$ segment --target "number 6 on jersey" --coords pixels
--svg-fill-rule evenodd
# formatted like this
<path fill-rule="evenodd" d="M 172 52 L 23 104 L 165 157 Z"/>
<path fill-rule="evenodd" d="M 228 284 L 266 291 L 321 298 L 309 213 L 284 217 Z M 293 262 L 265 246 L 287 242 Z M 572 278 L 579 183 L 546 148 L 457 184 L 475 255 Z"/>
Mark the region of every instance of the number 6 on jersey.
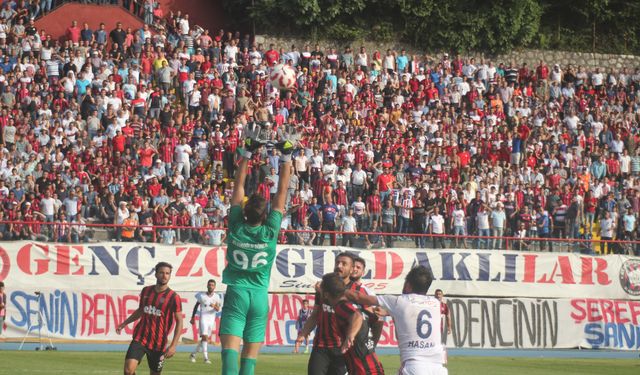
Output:
<path fill-rule="evenodd" d="M 423 310 L 418 314 L 417 321 L 417 336 L 423 339 L 426 339 L 430 337 L 432 332 L 432 326 L 431 321 L 432 317 L 431 313 L 427 310 Z"/>

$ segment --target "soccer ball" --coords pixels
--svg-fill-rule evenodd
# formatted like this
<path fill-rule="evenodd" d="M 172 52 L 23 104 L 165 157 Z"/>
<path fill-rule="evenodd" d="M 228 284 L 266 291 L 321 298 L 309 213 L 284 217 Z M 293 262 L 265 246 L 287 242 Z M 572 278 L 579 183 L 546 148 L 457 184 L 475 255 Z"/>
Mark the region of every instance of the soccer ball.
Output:
<path fill-rule="evenodd" d="M 277 89 L 286 91 L 294 88 L 296 80 L 296 73 L 294 69 L 290 66 L 285 64 L 279 64 L 274 66 L 270 74 L 270 81 L 272 86 Z"/>

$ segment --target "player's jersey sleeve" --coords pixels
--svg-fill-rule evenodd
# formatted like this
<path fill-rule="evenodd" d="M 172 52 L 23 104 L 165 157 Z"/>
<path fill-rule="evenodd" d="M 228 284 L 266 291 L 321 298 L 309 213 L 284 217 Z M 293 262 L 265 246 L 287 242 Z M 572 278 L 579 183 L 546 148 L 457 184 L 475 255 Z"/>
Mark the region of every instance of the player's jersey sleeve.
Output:
<path fill-rule="evenodd" d="M 203 303 L 202 292 L 199 292 L 195 294 L 195 296 L 196 302 L 200 304 L 201 306 Z"/>
<path fill-rule="evenodd" d="M 180 297 L 176 292 L 175 296 L 174 301 L 174 312 L 182 312 L 182 302 Z"/>
<path fill-rule="evenodd" d="M 383 295 L 381 296 L 377 296 L 377 298 L 379 305 L 385 309 L 393 316 L 397 315 L 399 304 L 399 296 L 387 295 Z"/>
<path fill-rule="evenodd" d="M 234 205 L 230 207 L 230 208 L 228 216 L 228 226 L 229 230 L 233 230 L 236 226 L 242 223 L 244 219 L 242 209 L 243 208 L 239 205 Z"/>
<path fill-rule="evenodd" d="M 141 291 L 139 297 L 139 308 L 141 311 L 144 307 L 145 300 L 147 297 L 147 292 L 149 287 L 144 287 Z"/>
<path fill-rule="evenodd" d="M 277 233 L 280 231 L 283 216 L 281 212 L 275 210 L 271 210 L 267 217 L 267 218 L 264 224 L 266 226 Z"/>

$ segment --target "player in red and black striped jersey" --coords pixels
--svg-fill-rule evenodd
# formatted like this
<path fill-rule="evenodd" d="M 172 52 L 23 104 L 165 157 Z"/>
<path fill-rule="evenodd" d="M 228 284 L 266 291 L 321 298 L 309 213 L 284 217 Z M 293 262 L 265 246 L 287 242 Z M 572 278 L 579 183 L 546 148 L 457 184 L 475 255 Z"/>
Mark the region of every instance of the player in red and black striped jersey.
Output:
<path fill-rule="evenodd" d="M 122 323 L 115 329 L 118 334 L 130 323 L 139 320 L 134 328 L 132 341 L 125 357 L 124 375 L 134 374 L 141 359 L 145 354 L 152 375 L 161 373 L 165 359 L 174 356 L 180 337 L 183 325 L 181 301 L 179 295 L 167 286 L 171 276 L 172 266 L 165 262 L 160 262 L 155 266 L 156 285 L 144 287 L 140 295 L 139 307 Z M 171 327 L 175 325 L 173 339 L 167 348 L 167 338 Z"/>
<path fill-rule="evenodd" d="M 366 262 L 361 256 L 356 256 L 354 260 L 354 265 L 352 273 L 350 277 L 351 284 L 349 289 L 358 291 L 367 295 L 375 296 L 375 293 L 361 283 L 361 278 L 363 277 L 366 267 Z M 372 339 L 374 343 L 375 348 L 381 336 L 384 324 L 384 321 L 376 314 L 376 310 L 371 306 L 362 306 L 364 312 L 367 317 Z M 357 290 L 353 288 L 357 286 Z"/>
<path fill-rule="evenodd" d="M 300 345 L 315 327 L 315 336 L 313 342 L 313 348 L 308 365 L 308 375 L 343 375 L 347 373 L 346 365 L 340 349 L 342 345 L 342 335 L 336 321 L 333 307 L 323 300 L 322 296 L 316 292 L 316 297 L 314 309 L 311 315 L 298 335 L 295 345 Z M 345 252 L 340 254 L 336 257 L 334 271 L 343 279 L 343 283 L 350 289 L 357 291 L 361 293 L 366 293 L 359 283 L 353 283 L 350 279 L 353 270 L 355 255 Z"/>
<path fill-rule="evenodd" d="M 350 375 L 375 375 L 384 374 L 383 367 L 374 351 L 373 341 L 369 336 L 369 328 L 367 322 L 363 317 L 362 313 L 358 307 L 346 299 L 345 294 L 347 288 L 342 279 L 337 273 L 332 273 L 324 276 L 320 287 L 323 300 L 333 307 L 336 324 L 343 340 L 341 348 L 346 364 L 348 371 Z"/>

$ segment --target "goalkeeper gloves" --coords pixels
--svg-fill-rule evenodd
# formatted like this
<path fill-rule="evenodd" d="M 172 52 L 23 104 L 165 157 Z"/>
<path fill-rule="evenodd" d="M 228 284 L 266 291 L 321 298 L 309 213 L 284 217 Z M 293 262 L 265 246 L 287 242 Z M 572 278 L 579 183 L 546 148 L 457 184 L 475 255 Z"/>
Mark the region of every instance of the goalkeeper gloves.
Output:
<path fill-rule="evenodd" d="M 257 124 L 253 123 L 247 125 L 244 130 L 246 137 L 243 143 L 244 148 L 238 148 L 238 154 L 245 158 L 250 159 L 255 151 L 256 151 L 261 147 L 265 145 L 266 142 L 259 140 L 260 128 Z"/>

